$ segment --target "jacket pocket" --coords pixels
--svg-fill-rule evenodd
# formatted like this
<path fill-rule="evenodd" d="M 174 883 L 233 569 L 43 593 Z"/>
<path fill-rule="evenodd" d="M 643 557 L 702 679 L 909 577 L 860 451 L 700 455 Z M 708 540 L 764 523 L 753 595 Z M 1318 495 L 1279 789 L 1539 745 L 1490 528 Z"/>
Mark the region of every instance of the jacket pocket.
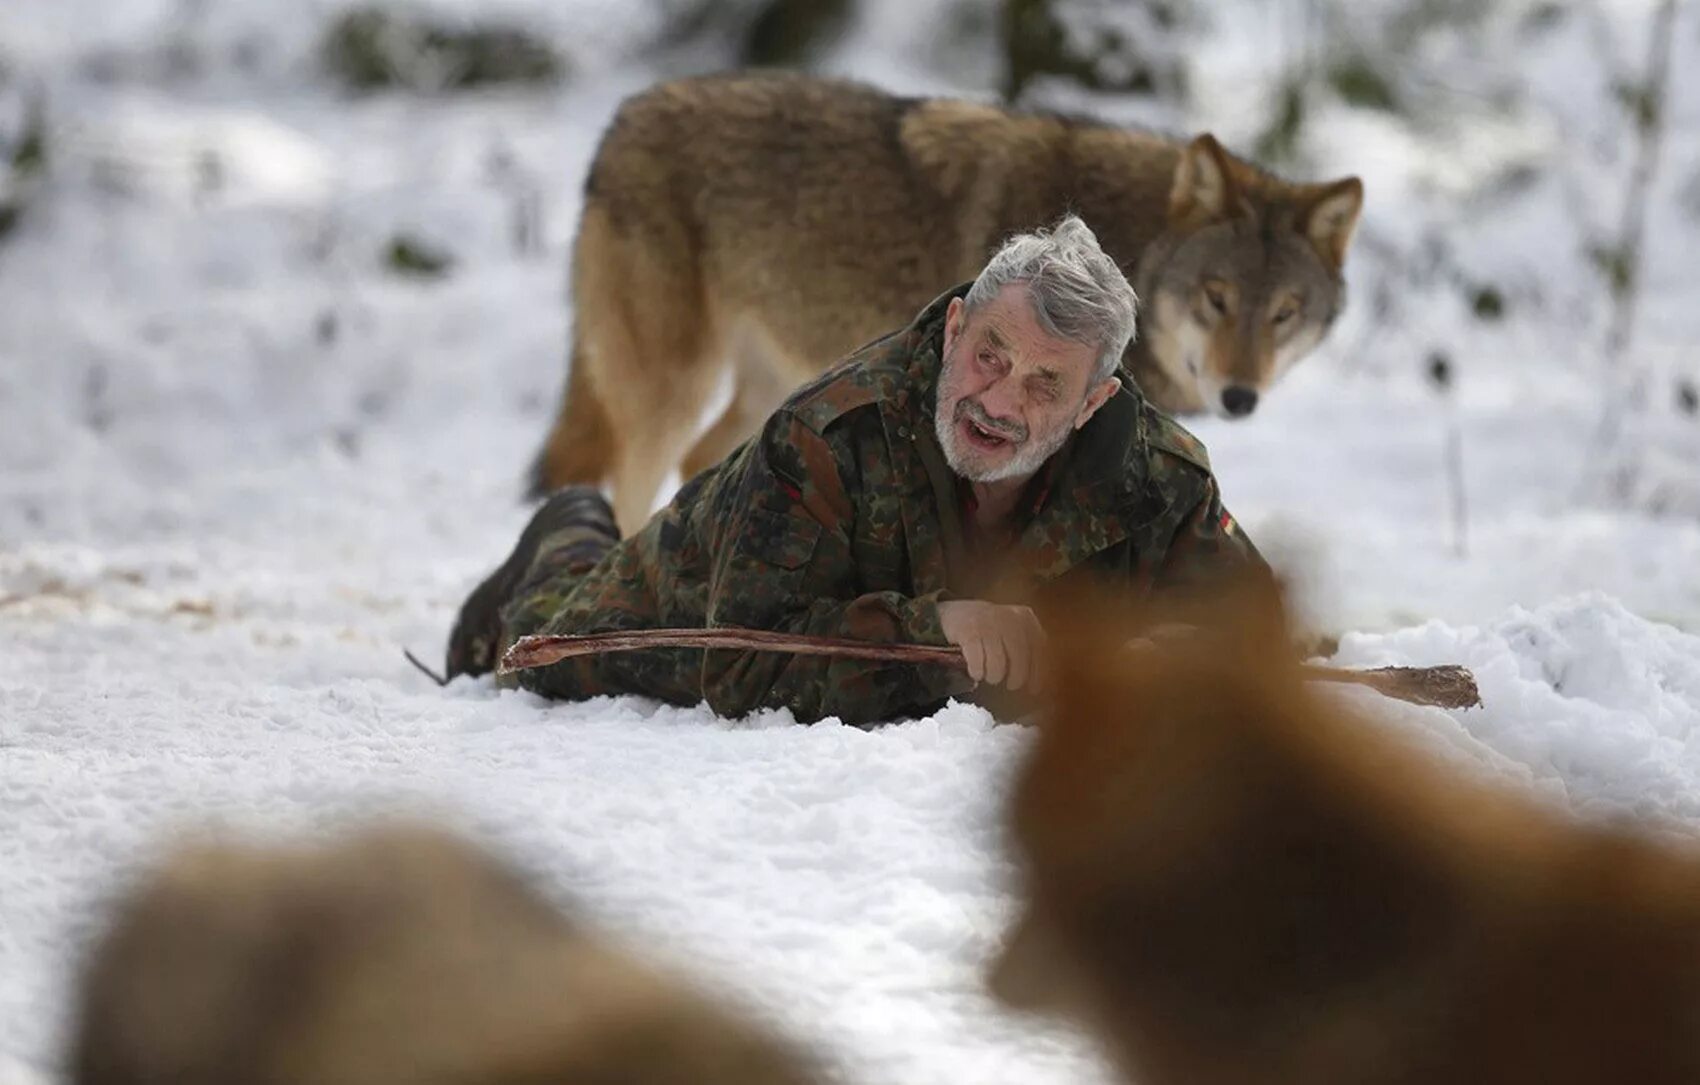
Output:
<path fill-rule="evenodd" d="M 806 568 L 813 559 L 822 529 L 818 522 L 806 516 L 793 516 L 758 508 L 747 513 L 743 550 L 761 562 L 781 569 L 794 571 Z"/>
<path fill-rule="evenodd" d="M 756 508 L 745 512 L 735 537 L 727 541 L 731 551 L 722 560 L 708 600 L 707 616 L 710 625 L 778 629 L 793 613 L 808 606 L 812 600 L 806 583 L 822 527 L 813 519 Z"/>

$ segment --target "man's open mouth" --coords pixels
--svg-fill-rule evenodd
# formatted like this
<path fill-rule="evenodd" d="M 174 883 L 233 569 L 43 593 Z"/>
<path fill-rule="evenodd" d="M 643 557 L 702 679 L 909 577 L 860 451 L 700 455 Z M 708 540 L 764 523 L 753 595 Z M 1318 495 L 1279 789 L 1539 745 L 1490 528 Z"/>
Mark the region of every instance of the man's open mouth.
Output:
<path fill-rule="evenodd" d="M 978 447 L 988 450 L 998 449 L 1004 447 L 1010 443 L 1010 439 L 978 424 L 970 418 L 964 418 L 962 422 L 963 428 L 971 442 Z"/>

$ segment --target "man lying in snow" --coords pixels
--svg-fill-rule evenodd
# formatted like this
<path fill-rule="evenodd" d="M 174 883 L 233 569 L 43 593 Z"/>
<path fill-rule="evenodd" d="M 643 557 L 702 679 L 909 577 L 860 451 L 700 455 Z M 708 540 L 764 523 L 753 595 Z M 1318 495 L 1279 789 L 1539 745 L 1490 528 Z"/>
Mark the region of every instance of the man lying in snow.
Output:
<path fill-rule="evenodd" d="M 518 674 L 520 686 L 561 699 L 632 692 L 736 717 L 764 707 L 788 707 L 803 722 L 834 715 L 853 725 L 927 714 L 982 683 L 1019 691 L 1033 676 L 1042 629 L 1025 602 L 1091 575 L 1140 593 L 1202 583 L 1261 558 L 1222 505 L 1201 444 L 1147 403 L 1117 365 L 1136 328 L 1134 291 L 1083 221 L 1068 215 L 1051 231 L 1013 237 L 974 280 L 931 303 L 909 327 L 872 343 L 791 396 L 748 444 L 690 481 L 639 533 L 621 541 L 602 495 L 584 486 L 559 490 L 539 509 L 510 556 L 465 602 L 449 642 L 447 674 L 483 674 L 518 636 L 674 627 L 733 627 L 962 648 L 969 670 L 728 649 L 658 649 L 570 659 Z"/>

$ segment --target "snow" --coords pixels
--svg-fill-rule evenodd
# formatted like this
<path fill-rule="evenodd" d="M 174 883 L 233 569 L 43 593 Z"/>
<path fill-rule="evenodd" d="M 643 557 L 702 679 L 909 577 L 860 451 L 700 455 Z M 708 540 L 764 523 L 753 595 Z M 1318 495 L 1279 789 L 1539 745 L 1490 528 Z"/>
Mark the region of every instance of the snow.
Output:
<path fill-rule="evenodd" d="M 558 705 L 465 679 L 439 691 L 401 660 L 403 645 L 435 658 L 462 596 L 505 551 L 525 517 L 517 487 L 558 395 L 567 326 L 562 277 L 584 167 L 613 104 L 650 78 L 612 46 L 558 94 L 340 100 L 296 69 L 328 5 L 229 4 L 209 32 L 222 41 L 268 26 L 282 44 L 262 78 L 215 70 L 200 81 L 100 80 L 83 69 L 91 52 L 150 49 L 169 10 L 102 20 L 107 4 L 14 0 L 1 38 L 49 85 L 62 145 L 49 195 L 0 248 L 0 832 L 0 1085 L 52 1079 L 79 953 L 112 893 L 174 833 L 209 819 L 268 835 L 324 832 L 380 809 L 436 813 L 513 857 L 549 887 L 637 943 L 718 984 L 839 1058 L 854 1081 L 1028 1083 L 1107 1081 L 1107 1070 L 1077 1034 L 998 1012 L 977 979 L 1013 907 L 998 815 L 1002 783 L 1028 737 L 967 706 L 869 733 L 829 723 L 800 729 L 782 713 L 735 722 L 628 698 Z M 1201 422 L 1231 509 L 1299 589 L 1308 621 L 1344 636 L 1337 661 L 1353 666 L 1463 662 L 1477 671 L 1486 707 L 1454 713 L 1392 705 L 1359 690 L 1336 694 L 1455 765 L 1594 818 L 1630 818 L 1681 835 L 1700 825 L 1700 524 L 1679 500 L 1628 507 L 1582 501 L 1601 395 L 1587 361 L 1541 353 L 1589 328 L 1474 332 L 1440 303 L 1391 341 L 1367 322 L 1363 294 L 1344 325 L 1247 423 Z M 945 79 L 887 42 L 900 6 L 880 0 L 860 38 L 831 64 L 909 89 L 940 89 Z M 451 248 L 459 263 L 446 279 L 419 283 L 386 275 L 379 254 L 403 230 Z M 594 3 L 523 8 L 600 47 L 642 35 Z M 1450 403 L 1420 379 L 1427 343 L 1470 337 Z M 1469 520 L 1459 553 L 1442 451 L 1453 423 L 1462 439 Z M 516 252 L 513 216 L 527 190 L 541 194 L 543 253 Z M 1673 485 L 1694 485 L 1693 433 L 1659 431 Z M 1416 151 L 1363 125 L 1384 170 L 1417 172 Z M 1408 224 L 1372 183 L 1369 213 L 1389 236 Z M 1683 329 L 1655 322 L 1655 350 Z"/>
<path fill-rule="evenodd" d="M 1476 673 L 1483 707 L 1456 714 L 1388 706 L 1380 714 L 1401 714 L 1420 733 L 1474 753 L 1482 763 L 1585 816 L 1606 819 L 1631 818 L 1658 829 L 1692 835 L 1700 817 L 1700 638 L 1641 619 L 1607 596 L 1589 592 L 1529 610 L 1512 606 L 1505 618 L 1480 626 L 1453 627 L 1435 620 L 1387 635 L 1352 634 L 1345 638 L 1335 662 L 1353 666 L 1464 664 Z"/>

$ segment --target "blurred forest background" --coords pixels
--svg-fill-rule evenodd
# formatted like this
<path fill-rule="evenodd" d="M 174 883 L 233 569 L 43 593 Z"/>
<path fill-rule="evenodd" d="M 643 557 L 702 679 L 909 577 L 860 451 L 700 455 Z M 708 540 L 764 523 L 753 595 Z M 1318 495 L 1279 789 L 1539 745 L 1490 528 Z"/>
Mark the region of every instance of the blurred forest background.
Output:
<path fill-rule="evenodd" d="M 1562 371 L 1598 401 L 1589 478 L 1578 480 L 1578 497 L 1657 512 L 1700 514 L 1700 285 L 1700 19 L 1676 0 L 611 0 L 277 5 L 259 0 L 10 0 L 0 18 L 0 245 L 57 183 L 90 180 L 118 192 L 164 170 L 193 198 L 212 201 L 243 167 L 218 149 L 171 152 L 169 164 L 101 145 L 59 98 L 66 76 L 114 86 L 252 87 L 311 77 L 334 96 L 551 95 L 623 72 L 630 90 L 650 79 L 743 66 L 775 66 L 854 76 L 902 91 L 967 94 L 1026 107 L 1060 109 L 1186 134 L 1206 129 L 1275 171 L 1306 178 L 1357 172 L 1367 182 L 1367 212 L 1349 266 L 1354 305 L 1328 350 L 1350 372 L 1417 374 L 1443 396 L 1457 383 L 1515 376 L 1513 396 Z M 571 233 L 567 182 L 508 141 L 488 149 L 488 179 L 512 204 L 507 232 L 515 249 L 539 251 Z M 426 229 L 384 239 L 385 260 L 400 275 L 450 275 L 466 254 Z"/>

